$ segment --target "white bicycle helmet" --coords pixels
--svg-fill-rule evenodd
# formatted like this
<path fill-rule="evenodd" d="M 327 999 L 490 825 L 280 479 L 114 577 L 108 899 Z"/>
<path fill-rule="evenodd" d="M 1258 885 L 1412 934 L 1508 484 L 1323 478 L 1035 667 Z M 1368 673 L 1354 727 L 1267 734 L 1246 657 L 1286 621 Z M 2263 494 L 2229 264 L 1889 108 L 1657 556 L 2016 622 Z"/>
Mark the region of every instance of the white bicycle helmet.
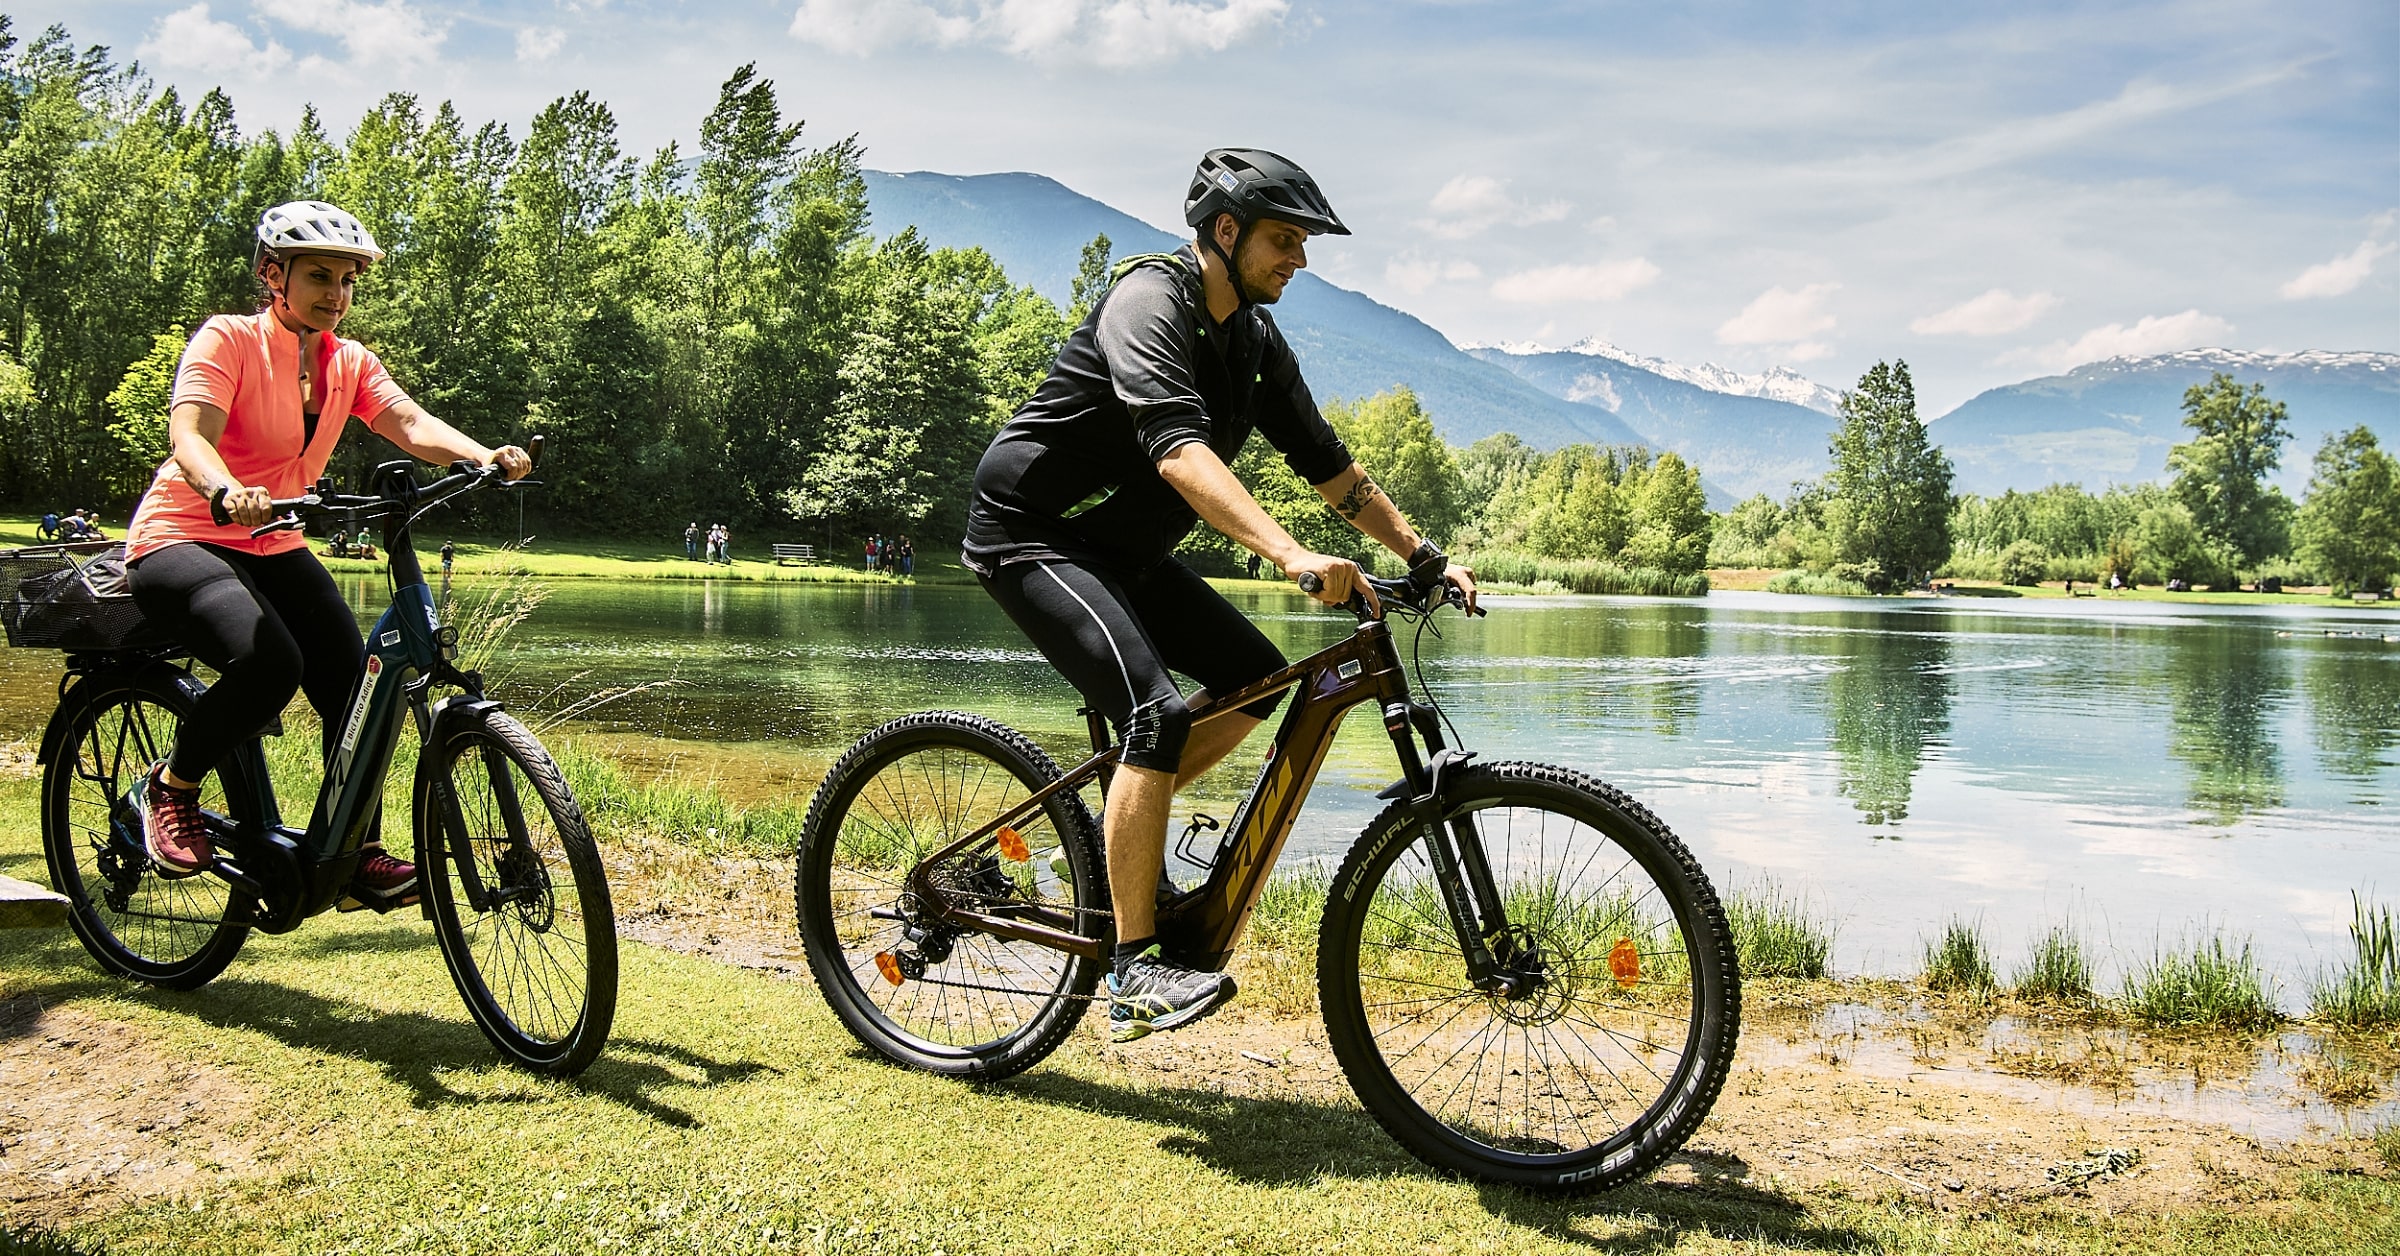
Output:
<path fill-rule="evenodd" d="M 255 233 L 264 255 L 278 257 L 294 253 L 325 254 L 353 258 L 368 267 L 385 256 L 366 227 L 346 211 L 323 201 L 305 200 L 280 204 L 264 212 Z"/>

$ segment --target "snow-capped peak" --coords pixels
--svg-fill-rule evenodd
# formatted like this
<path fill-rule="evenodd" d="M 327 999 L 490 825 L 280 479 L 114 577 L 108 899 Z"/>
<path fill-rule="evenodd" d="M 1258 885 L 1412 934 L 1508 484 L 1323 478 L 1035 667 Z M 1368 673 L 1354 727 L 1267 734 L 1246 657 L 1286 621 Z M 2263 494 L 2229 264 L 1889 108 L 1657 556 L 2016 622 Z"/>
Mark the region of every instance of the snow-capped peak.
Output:
<path fill-rule="evenodd" d="M 2380 372 L 2400 370 L 2400 355 L 2386 352 L 2309 350 L 2289 353 L 2276 353 L 2208 347 L 2155 355 L 2114 357 L 2086 365 L 2078 370 L 2103 372 L 2171 365 L 2205 366 L 2214 369 L 2308 369 L 2315 370 L 2359 368 Z"/>
<path fill-rule="evenodd" d="M 1787 367 L 1775 366 L 1760 374 L 1746 374 L 1708 363 L 1695 367 L 1634 353 L 1592 336 L 1557 351 L 1532 341 L 1459 344 L 1461 350 L 1489 349 L 1516 356 L 1566 352 L 1614 361 L 1713 392 L 1770 399 L 1801 405 L 1828 414 L 1839 414 L 1840 393 L 1807 378 Z"/>

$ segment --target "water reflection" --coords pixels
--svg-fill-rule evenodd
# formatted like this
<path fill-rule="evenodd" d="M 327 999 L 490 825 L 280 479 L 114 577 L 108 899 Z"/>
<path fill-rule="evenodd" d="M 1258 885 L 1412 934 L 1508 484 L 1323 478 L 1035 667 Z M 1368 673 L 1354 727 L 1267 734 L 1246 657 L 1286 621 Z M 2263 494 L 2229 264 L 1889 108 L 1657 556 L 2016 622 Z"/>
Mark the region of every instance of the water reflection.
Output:
<path fill-rule="evenodd" d="M 1909 815 L 1914 777 L 1928 752 L 1941 746 L 1949 730 L 1954 681 L 1947 667 L 1951 656 L 1946 638 L 1928 625 L 1906 625 L 1902 630 L 1864 631 L 1840 639 L 1848 657 L 1827 680 L 1828 737 L 1838 760 L 1838 792 L 1851 800 L 1866 825 L 1896 827 Z M 1894 831 L 1876 837 L 1899 837 Z"/>
<path fill-rule="evenodd" d="M 2309 651 L 2302 675 L 2308 704 L 2313 744 L 2327 773 L 2365 785 L 2396 764 L 2394 749 L 2400 742 L 2400 659 L 2387 644 L 2330 640 Z"/>
<path fill-rule="evenodd" d="M 2166 688 L 2170 705 L 2169 753 L 2188 768 L 2187 798 L 2200 823 L 2223 827 L 2284 805 L 2285 791 L 2279 746 L 2269 726 L 2282 705 L 2286 657 L 2256 628 L 2191 627 L 2174 634 L 2164 673 L 2153 682 Z"/>

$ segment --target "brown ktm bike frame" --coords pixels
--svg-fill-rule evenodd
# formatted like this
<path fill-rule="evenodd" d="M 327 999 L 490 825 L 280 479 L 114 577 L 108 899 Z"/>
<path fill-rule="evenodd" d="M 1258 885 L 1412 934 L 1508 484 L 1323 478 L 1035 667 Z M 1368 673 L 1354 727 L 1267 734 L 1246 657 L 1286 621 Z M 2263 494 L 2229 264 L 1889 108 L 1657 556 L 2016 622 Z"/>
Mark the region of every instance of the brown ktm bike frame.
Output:
<path fill-rule="evenodd" d="M 1379 795 L 1424 809 L 1434 870 L 1475 983 L 1509 985 L 1503 963 L 1512 949 L 1501 900 L 1480 840 L 1465 818 L 1441 824 L 1444 777 L 1471 756 L 1445 746 L 1434 708 L 1414 702 L 1387 623 L 1368 617 L 1344 640 L 1225 697 L 1199 693 L 1189 700 L 1194 727 L 1287 689 L 1295 689 L 1259 775 L 1229 827 L 1206 882 L 1158 904 L 1158 937 L 1181 963 L 1221 971 L 1230 957 L 1280 855 L 1344 715 L 1357 704 L 1377 700 L 1403 776 Z M 932 871 L 962 852 L 984 845 L 1008 845 L 1008 832 L 1060 791 L 1074 791 L 1097 779 L 1104 788 L 1123 746 L 1108 744 L 1102 717 L 1087 712 L 1095 750 L 1090 758 L 976 829 L 925 857 L 908 875 L 908 890 L 933 919 L 959 929 L 1029 942 L 1098 962 L 1106 957 L 1111 940 L 1077 932 L 1074 911 L 1033 903 L 1002 903 L 981 911 L 944 892 Z"/>

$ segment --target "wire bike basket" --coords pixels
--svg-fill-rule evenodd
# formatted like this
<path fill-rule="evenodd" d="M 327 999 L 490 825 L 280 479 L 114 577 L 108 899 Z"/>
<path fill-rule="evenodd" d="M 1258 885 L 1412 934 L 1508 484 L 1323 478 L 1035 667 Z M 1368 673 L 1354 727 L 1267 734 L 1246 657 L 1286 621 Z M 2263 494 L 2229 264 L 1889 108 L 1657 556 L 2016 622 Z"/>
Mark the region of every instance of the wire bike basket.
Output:
<path fill-rule="evenodd" d="M 10 646 L 78 651 L 113 651 L 169 644 L 171 638 L 160 626 L 144 618 L 134 603 L 127 583 L 124 545 L 112 542 L 78 542 L 0 551 L 0 625 Z"/>

